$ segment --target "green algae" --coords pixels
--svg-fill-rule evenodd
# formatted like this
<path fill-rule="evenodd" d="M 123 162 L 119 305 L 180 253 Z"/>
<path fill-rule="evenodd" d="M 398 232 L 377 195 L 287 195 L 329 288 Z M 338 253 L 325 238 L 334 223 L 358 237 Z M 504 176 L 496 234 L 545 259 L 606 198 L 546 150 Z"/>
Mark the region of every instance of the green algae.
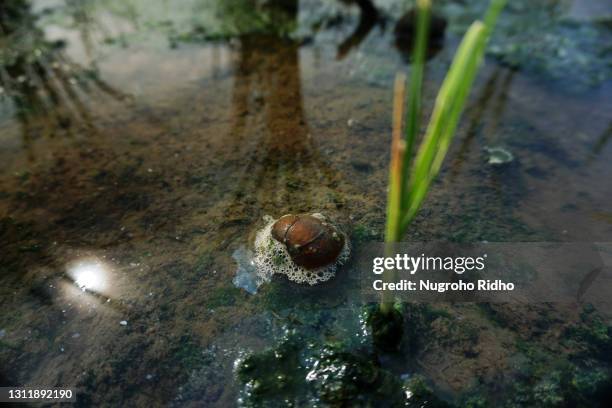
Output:
<path fill-rule="evenodd" d="M 565 332 L 565 342 L 576 350 L 576 354 L 581 356 L 594 357 L 608 361 L 612 361 L 612 326 L 606 323 L 602 317 L 595 309 L 592 305 L 586 305 L 583 310 L 580 316 L 580 321 L 575 324 L 568 327 Z"/>
<path fill-rule="evenodd" d="M 401 382 L 389 372 L 381 368 L 374 359 L 366 354 L 356 354 L 345 351 L 341 347 L 333 345 L 326 345 L 318 354 L 306 378 L 313 386 L 315 394 L 322 402 L 331 406 L 352 406 L 357 407 L 376 406 L 402 406 L 404 394 Z"/>
<path fill-rule="evenodd" d="M 287 330 L 279 342 L 274 346 L 258 353 L 253 353 L 239 360 L 236 371 L 238 379 L 242 385 L 240 402 L 244 406 L 297 406 L 318 404 L 322 406 L 339 407 L 349 406 L 362 407 L 378 405 L 385 407 L 405 406 L 412 407 L 450 407 L 454 405 L 439 398 L 423 377 L 419 375 L 409 375 L 406 379 L 384 368 L 380 362 L 380 355 L 395 355 L 400 349 L 402 354 L 414 354 L 419 344 L 416 339 L 427 340 L 430 336 L 439 334 L 431 329 L 432 321 L 454 322 L 445 310 L 432 308 L 427 305 L 410 305 L 397 305 L 405 311 L 404 316 L 408 316 L 405 327 L 403 321 L 398 327 L 403 333 L 395 333 L 395 338 L 411 339 L 415 348 L 381 345 L 376 343 L 372 322 L 376 320 L 377 305 L 372 305 L 364 309 L 364 323 L 370 332 L 366 343 L 352 342 L 350 336 L 339 336 L 337 340 L 322 340 L 316 333 L 328 324 L 325 320 L 326 312 L 312 311 L 313 317 L 303 319 L 295 329 Z M 457 336 L 460 331 L 448 332 L 449 341 Z M 303 317 L 308 316 L 303 311 L 299 313 Z M 402 317 L 398 310 L 397 316 Z M 320 328 L 313 332 L 314 327 Z"/>
<path fill-rule="evenodd" d="M 404 318 L 401 311 L 396 305 L 389 310 L 384 312 L 378 307 L 374 307 L 370 309 L 366 321 L 371 329 L 374 346 L 384 351 L 398 351 L 401 343 L 403 334 Z"/>
<path fill-rule="evenodd" d="M 605 407 L 611 395 L 612 373 L 610 366 L 603 363 L 610 358 L 610 329 L 591 306 L 586 306 L 581 314 L 581 321 L 567 328 L 562 338 L 562 345 L 574 351 L 566 355 L 553 353 L 543 345 L 532 341 L 521 340 L 517 341 L 517 350 L 526 357 L 515 379 L 514 383 L 510 383 L 506 395 L 505 402 L 500 406 L 509 407 L 536 406 L 547 407 Z"/>
<path fill-rule="evenodd" d="M 612 378 L 609 371 L 601 368 L 579 368 L 574 365 L 566 363 L 553 370 L 547 370 L 544 374 L 535 377 L 521 378 L 517 381 L 509 394 L 510 396 L 502 406 L 507 407 L 525 407 L 529 406 L 546 407 L 576 407 L 580 408 L 595 407 L 606 407 L 609 400 Z"/>
<path fill-rule="evenodd" d="M 184 334 L 175 342 L 171 343 L 170 348 L 170 352 L 172 355 L 174 360 L 177 361 L 180 366 L 190 370 L 197 368 L 205 364 L 207 360 L 205 355 L 202 352 L 202 348 L 192 334 Z"/>
<path fill-rule="evenodd" d="M 304 380 L 306 373 L 306 369 L 300 359 L 300 350 L 303 345 L 292 331 L 287 331 L 275 347 L 267 349 L 259 353 L 253 353 L 239 361 L 236 370 L 237 377 L 243 386 L 238 402 L 245 407 L 256 407 L 264 404 L 271 407 L 293 406 L 298 402 L 303 401 L 305 397 L 300 395 L 305 384 Z"/>
<path fill-rule="evenodd" d="M 405 393 L 402 381 L 389 372 L 381 368 L 375 357 L 367 353 L 353 353 L 341 343 L 321 343 L 301 340 L 295 330 L 288 330 L 276 346 L 257 353 L 251 354 L 239 361 L 236 371 L 237 377 L 243 386 L 239 403 L 247 407 L 267 406 L 271 407 L 317 405 L 336 407 L 363 407 L 377 405 L 384 407 L 402 406 Z"/>

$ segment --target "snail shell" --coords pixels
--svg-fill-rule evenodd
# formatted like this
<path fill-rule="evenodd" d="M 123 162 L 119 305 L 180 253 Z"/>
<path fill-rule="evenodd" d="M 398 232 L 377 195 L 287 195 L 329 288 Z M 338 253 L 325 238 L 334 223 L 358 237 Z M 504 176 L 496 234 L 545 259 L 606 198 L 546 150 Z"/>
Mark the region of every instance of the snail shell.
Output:
<path fill-rule="evenodd" d="M 271 233 L 273 238 L 284 244 L 294 263 L 308 269 L 312 269 L 325 266 L 332 263 L 337 259 L 343 248 L 345 243 L 344 235 L 333 226 L 322 219 L 310 214 L 303 214 L 293 215 L 289 214 L 281 217 L 273 224 Z"/>

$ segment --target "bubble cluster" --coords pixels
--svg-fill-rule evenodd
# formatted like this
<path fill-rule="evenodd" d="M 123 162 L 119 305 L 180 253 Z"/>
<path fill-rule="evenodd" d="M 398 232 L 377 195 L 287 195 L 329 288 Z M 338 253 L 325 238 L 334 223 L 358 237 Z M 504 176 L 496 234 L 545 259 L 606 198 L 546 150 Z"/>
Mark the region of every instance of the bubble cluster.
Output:
<path fill-rule="evenodd" d="M 254 246 L 255 254 L 253 261 L 261 278 L 268 281 L 275 274 L 281 274 L 286 275 L 288 279 L 297 283 L 313 285 L 327 281 L 335 276 L 336 269 L 348 260 L 350 253 L 350 246 L 348 240 L 345 236 L 345 244 L 340 254 L 334 263 L 326 266 L 313 269 L 307 269 L 294 263 L 284 245 L 273 238 L 271 232 L 275 220 L 270 217 L 265 217 L 266 225 L 257 233 Z"/>

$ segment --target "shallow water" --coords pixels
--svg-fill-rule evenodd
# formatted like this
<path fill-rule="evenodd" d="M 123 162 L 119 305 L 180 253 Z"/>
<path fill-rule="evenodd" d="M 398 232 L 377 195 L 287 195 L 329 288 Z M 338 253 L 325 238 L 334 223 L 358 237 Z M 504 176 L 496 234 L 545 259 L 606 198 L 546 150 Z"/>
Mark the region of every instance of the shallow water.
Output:
<path fill-rule="evenodd" d="M 81 405 L 201 404 L 215 406 L 234 405 L 242 387 L 232 372 L 236 358 L 276 344 L 286 326 L 297 327 L 301 336 L 321 341 L 355 338 L 350 344 L 355 350 L 367 343 L 359 318 L 362 308 L 342 287 L 352 265 L 348 264 L 331 283 L 305 289 L 278 278 L 253 296 L 231 284 L 237 267 L 231 254 L 252 241 L 265 216 L 317 210 L 335 219 L 350 234 L 356 252 L 365 242 L 382 240 L 389 151 L 392 83 L 396 71 L 409 71 L 409 63 L 393 43 L 393 26 L 407 6 L 394 0 L 377 2 L 382 20 L 372 24 L 353 6 L 335 1 L 289 3 L 288 7 L 254 9 L 244 2 L 189 1 L 175 7 L 164 1 L 40 1 L 16 6 L 10 18 L 2 14 L 0 122 L 0 381 L 4 384 L 76 385 Z M 406 240 L 499 241 L 610 241 L 612 237 L 612 83 L 609 67 L 612 11 L 604 1 L 548 2 L 535 6 L 523 1 L 511 7 L 481 71 L 445 166 Z M 454 322 L 451 328 L 439 324 L 417 357 L 383 358 L 381 364 L 396 375 L 421 372 L 442 397 L 452 400 L 477 390 L 487 396 L 516 378 L 516 367 L 532 356 L 519 346 L 525 343 L 547 356 L 569 353 L 568 347 L 555 345 L 564 329 L 580 320 L 578 305 L 493 306 L 441 305 Z M 427 113 L 466 24 L 481 13 L 484 2 L 447 2 L 438 5 L 450 22 L 442 49 L 428 62 L 424 105 Z M 547 16 L 543 46 L 512 55 L 504 46 L 516 39 L 507 33 L 541 15 Z M 486 147 L 504 147 L 515 159 L 507 165 L 489 166 Z M 568 69 L 584 59 L 587 70 Z"/>

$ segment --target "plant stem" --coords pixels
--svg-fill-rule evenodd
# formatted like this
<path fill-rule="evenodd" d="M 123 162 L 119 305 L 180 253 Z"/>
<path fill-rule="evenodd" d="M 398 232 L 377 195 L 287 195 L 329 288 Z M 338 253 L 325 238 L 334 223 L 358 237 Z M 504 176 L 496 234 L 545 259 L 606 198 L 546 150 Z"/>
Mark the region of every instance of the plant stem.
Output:
<path fill-rule="evenodd" d="M 388 193 L 385 241 L 386 242 L 385 249 L 386 254 L 390 249 L 389 244 L 396 242 L 401 238 L 400 233 L 401 208 L 402 188 L 402 173 L 405 148 L 405 142 L 402 138 L 402 129 L 405 94 L 405 87 L 406 77 L 403 73 L 398 73 L 395 79 L 394 88 L 393 111 L 393 124 L 391 154 L 391 160 L 389 178 L 389 189 Z M 392 306 L 392 299 L 387 299 L 390 295 L 383 291 L 381 306 L 381 310 L 386 313 Z M 392 278 L 386 270 L 383 278 L 387 280 Z"/>
<path fill-rule="evenodd" d="M 451 143 L 484 54 L 486 42 L 507 0 L 492 0 L 484 18 L 484 22 L 477 21 L 472 24 L 464 36 L 455 54 L 453 61 L 436 98 L 435 105 L 427 129 L 414 160 L 412 154 L 419 129 L 421 105 L 421 95 L 424 72 L 424 66 L 431 9 L 431 0 L 417 0 L 417 20 L 410 88 L 406 132 L 406 138 L 402 141 L 401 134 L 405 87 L 405 76 L 397 73 L 394 88 L 393 129 L 385 238 L 385 256 L 393 256 L 395 248 L 392 243 L 399 242 L 421 206 L 433 181 L 439 172 Z M 380 308 L 381 312 L 388 313 L 393 309 L 393 300 L 384 290 Z M 387 281 L 394 278 L 394 271 L 385 271 L 384 278 Z"/>
<path fill-rule="evenodd" d="M 386 242 L 396 242 L 399 238 L 399 222 L 401 218 L 402 173 L 405 148 L 405 142 L 401 139 L 405 93 L 405 84 L 406 78 L 404 74 L 398 73 L 395 78 L 393 108 L 393 126 L 389 180 L 389 187 L 387 205 L 387 221 L 385 238 Z"/>

